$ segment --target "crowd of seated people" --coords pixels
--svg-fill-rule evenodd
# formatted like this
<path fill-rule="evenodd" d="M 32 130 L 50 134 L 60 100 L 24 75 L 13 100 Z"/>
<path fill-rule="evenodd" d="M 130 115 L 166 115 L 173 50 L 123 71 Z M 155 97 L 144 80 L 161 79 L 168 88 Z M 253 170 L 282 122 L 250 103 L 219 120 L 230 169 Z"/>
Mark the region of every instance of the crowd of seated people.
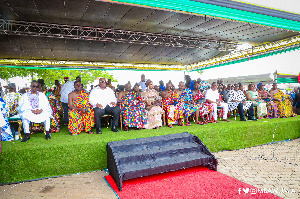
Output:
<path fill-rule="evenodd" d="M 211 84 L 200 79 L 192 80 L 186 75 L 185 82 L 179 82 L 176 89 L 170 79 L 165 86 L 163 80 L 156 85 L 142 74 L 140 82 L 133 85 L 129 82 L 123 86 L 113 87 L 110 81 L 105 78 L 99 78 L 99 85 L 93 85 L 90 91 L 85 90 L 79 76 L 73 82 L 66 78 L 63 86 L 56 80 L 54 89 L 47 90 L 43 80 L 32 81 L 30 90 L 21 95 L 15 92 L 15 85 L 9 85 L 9 92 L 0 100 L 1 110 L 4 114 L 5 126 L 9 125 L 7 118 L 17 113 L 22 120 L 25 136 L 22 142 L 30 140 L 30 131 L 29 126 L 31 122 L 38 123 L 44 123 L 44 128 L 47 140 L 51 138 L 51 133 L 60 132 L 60 119 L 68 129 L 71 135 L 78 135 L 83 131 L 89 134 L 93 134 L 92 128 L 96 127 L 96 133 L 101 135 L 102 117 L 107 114 L 112 117 L 111 128 L 112 132 L 120 132 L 117 128 L 121 121 L 125 131 L 145 129 L 159 129 L 163 124 L 173 129 L 174 125 L 183 126 L 190 126 L 194 124 L 204 125 L 210 123 L 219 123 L 218 117 L 222 117 L 219 121 L 230 122 L 229 118 L 233 112 L 238 112 L 241 121 L 253 120 L 269 118 L 281 118 L 295 116 L 299 111 L 300 104 L 299 99 L 299 90 L 295 89 L 293 95 L 287 95 L 277 88 L 278 84 L 274 83 L 269 91 L 264 88 L 264 84 L 249 84 L 248 89 L 244 89 L 244 85 L 240 83 L 224 85 L 222 79 Z M 12 133 L 6 126 L 1 133 L 1 140 L 13 140 Z"/>

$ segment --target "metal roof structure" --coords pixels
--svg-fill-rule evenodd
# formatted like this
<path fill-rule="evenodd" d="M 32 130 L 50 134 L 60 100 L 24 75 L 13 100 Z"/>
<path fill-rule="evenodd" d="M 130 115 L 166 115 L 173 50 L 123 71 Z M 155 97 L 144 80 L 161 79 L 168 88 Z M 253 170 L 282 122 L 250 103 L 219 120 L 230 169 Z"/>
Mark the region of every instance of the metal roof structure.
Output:
<path fill-rule="evenodd" d="M 50 1 L 42 0 L 37 1 L 7 0 L 0 0 L 0 66 L 7 67 L 55 68 L 66 69 L 130 69 L 153 70 L 200 70 L 245 61 L 288 51 L 300 49 L 300 15 L 229 0 L 105 0 L 54 0 Z"/>

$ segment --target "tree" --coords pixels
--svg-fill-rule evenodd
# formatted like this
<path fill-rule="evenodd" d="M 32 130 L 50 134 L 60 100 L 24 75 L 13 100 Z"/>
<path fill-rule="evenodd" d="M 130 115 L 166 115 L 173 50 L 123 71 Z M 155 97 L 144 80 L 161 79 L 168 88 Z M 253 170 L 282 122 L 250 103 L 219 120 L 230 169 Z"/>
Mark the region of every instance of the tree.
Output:
<path fill-rule="evenodd" d="M 1 69 L 0 67 L 0 78 L 6 80 L 10 78 L 17 77 L 30 77 L 35 80 L 40 79 L 44 79 L 45 84 L 48 86 L 53 86 L 55 81 L 55 80 L 59 80 L 59 82 L 64 83 L 63 79 L 65 78 L 63 77 L 68 77 L 72 82 L 78 76 L 80 76 L 84 85 L 88 84 L 92 82 L 98 77 L 104 77 L 110 79 L 114 82 L 118 80 L 112 78 L 114 77 L 105 71 L 99 70 L 80 70 L 50 69 L 34 69 L 12 68 L 6 68 L 2 67 Z"/>

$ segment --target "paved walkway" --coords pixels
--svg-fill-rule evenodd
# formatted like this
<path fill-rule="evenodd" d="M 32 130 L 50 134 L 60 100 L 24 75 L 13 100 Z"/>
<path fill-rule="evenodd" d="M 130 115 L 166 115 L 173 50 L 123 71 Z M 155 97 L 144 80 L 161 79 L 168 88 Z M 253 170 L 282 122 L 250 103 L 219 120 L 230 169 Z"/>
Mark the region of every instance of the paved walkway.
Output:
<path fill-rule="evenodd" d="M 232 177 L 261 189 L 266 190 L 279 196 L 285 198 L 300 198 L 300 138 L 291 141 L 253 147 L 239 150 L 218 152 L 214 154 L 219 161 L 218 171 Z M 10 185 L 0 186 L 0 198 L 4 199 L 19 198 L 51 198 L 55 199 L 62 198 L 72 199 L 79 198 L 90 198 L 112 199 L 117 198 L 114 193 L 107 185 L 103 179 L 103 176 L 108 175 L 103 171 L 93 172 L 47 179 L 36 181 Z M 242 189 L 240 194 L 250 194 L 250 192 L 246 193 Z"/>

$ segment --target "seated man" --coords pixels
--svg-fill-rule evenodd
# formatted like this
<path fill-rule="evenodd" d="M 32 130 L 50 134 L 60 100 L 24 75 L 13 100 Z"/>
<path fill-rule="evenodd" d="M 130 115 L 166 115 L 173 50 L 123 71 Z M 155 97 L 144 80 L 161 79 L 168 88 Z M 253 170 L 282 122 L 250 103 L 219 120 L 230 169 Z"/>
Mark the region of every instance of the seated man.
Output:
<path fill-rule="evenodd" d="M 193 96 L 195 104 L 197 104 L 199 108 L 196 112 L 195 117 L 195 124 L 199 124 L 203 125 L 210 121 L 212 119 L 213 107 L 214 109 L 213 105 L 207 102 L 205 102 L 205 97 L 201 91 L 199 89 L 200 85 L 196 81 L 194 84 Z M 199 116 L 200 114 L 202 120 L 200 123 L 199 120 Z M 206 116 L 208 117 L 205 117 Z"/>
<path fill-rule="evenodd" d="M 123 117 L 124 127 L 125 125 L 124 131 L 128 131 L 129 127 L 133 127 L 137 130 L 144 128 L 144 127 L 147 122 L 146 117 L 145 118 L 146 112 L 145 105 L 142 100 L 139 93 L 139 84 L 135 84 L 134 89 L 132 92 L 130 83 L 125 84 L 125 91 L 120 92 L 118 96 L 118 101 L 122 102 L 121 103 L 120 108 L 121 106 L 121 112 Z"/>
<path fill-rule="evenodd" d="M 167 83 L 166 86 L 165 90 L 161 93 L 162 98 L 163 108 L 166 114 L 168 126 L 171 128 L 173 128 L 173 124 L 177 122 L 180 124 L 182 123 L 183 115 L 183 110 L 181 105 L 179 102 L 179 97 L 177 93 L 171 89 L 172 87 L 171 83 Z"/>
<path fill-rule="evenodd" d="M 94 112 L 89 102 L 89 93 L 82 89 L 81 82 L 79 81 L 75 81 L 74 83 L 75 91 L 71 92 L 68 96 L 69 116 L 69 121 L 68 128 L 71 134 L 74 135 L 79 135 L 83 129 L 84 130 L 89 134 L 93 134 L 94 133 L 90 130 L 94 127 Z"/>
<path fill-rule="evenodd" d="M 29 134 L 30 136 L 29 126 L 31 121 L 32 122 L 36 123 L 40 123 L 44 122 L 45 126 L 46 134 L 46 138 L 47 140 L 51 138 L 49 130 L 50 130 L 50 119 L 52 116 L 52 111 L 48 100 L 44 93 L 37 91 L 39 87 L 39 83 L 38 82 L 34 80 L 31 84 L 31 91 L 24 94 L 21 98 L 19 102 L 18 111 L 19 111 L 19 115 L 22 120 L 25 136 L 21 142 L 25 142 L 30 139 Z"/>
<path fill-rule="evenodd" d="M 189 117 L 193 115 L 196 111 L 198 115 L 199 107 L 197 104 L 194 104 L 193 93 L 190 89 L 185 86 L 184 82 L 179 82 L 179 89 L 177 90 L 176 91 L 179 96 L 179 98 L 181 102 L 183 105 L 184 112 L 187 126 L 191 126 L 191 124 L 189 121 Z"/>
<path fill-rule="evenodd" d="M 99 81 L 99 86 L 96 87 L 91 91 L 89 99 L 91 105 L 93 106 L 94 110 L 97 131 L 98 135 L 102 133 L 101 128 L 101 120 L 103 115 L 105 114 L 109 114 L 113 116 L 112 129 L 112 131 L 117 132 L 119 132 L 117 128 L 121 110 L 119 106 L 116 106 L 117 99 L 116 98 L 114 93 L 112 89 L 106 87 L 106 79 L 104 78 L 100 78 Z"/>
<path fill-rule="evenodd" d="M 225 121 L 230 122 L 227 118 L 228 108 L 228 104 L 222 101 L 220 98 L 217 88 L 217 83 L 215 82 L 213 82 L 211 88 L 206 91 L 205 98 L 206 102 L 213 104 L 214 108 L 213 107 L 213 112 L 214 122 L 219 123 L 217 119 L 217 108 L 218 106 L 223 108 L 223 117 L 222 121 Z"/>
<path fill-rule="evenodd" d="M 246 121 L 245 117 L 244 116 L 244 112 L 245 110 L 249 110 L 248 116 L 248 120 L 252 120 L 256 121 L 258 120 L 254 118 L 254 112 L 253 103 L 250 101 L 246 101 L 246 97 L 243 91 L 238 88 L 241 87 L 237 84 L 234 85 L 234 90 L 231 90 L 228 95 L 228 103 L 229 111 L 233 111 L 234 109 L 238 108 L 238 109 L 240 116 L 240 120 L 242 121 Z"/>

